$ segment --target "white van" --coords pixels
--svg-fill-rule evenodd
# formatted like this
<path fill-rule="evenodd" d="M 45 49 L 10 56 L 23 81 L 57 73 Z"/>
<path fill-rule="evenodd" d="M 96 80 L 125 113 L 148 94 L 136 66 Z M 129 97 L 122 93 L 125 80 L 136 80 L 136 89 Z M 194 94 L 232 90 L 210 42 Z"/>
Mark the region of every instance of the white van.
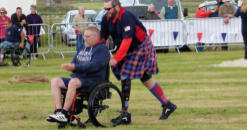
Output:
<path fill-rule="evenodd" d="M 78 14 L 78 10 L 71 10 L 67 12 L 65 16 L 63 21 L 62 22 L 61 28 L 62 40 L 65 44 L 70 45 L 75 45 L 76 43 L 76 37 L 75 30 L 76 29 L 72 28 L 73 20 L 75 16 L 76 15 Z M 95 10 L 85 10 L 84 14 L 87 19 L 88 17 L 88 21 L 90 22 L 93 22 L 95 17 L 97 13 Z"/>

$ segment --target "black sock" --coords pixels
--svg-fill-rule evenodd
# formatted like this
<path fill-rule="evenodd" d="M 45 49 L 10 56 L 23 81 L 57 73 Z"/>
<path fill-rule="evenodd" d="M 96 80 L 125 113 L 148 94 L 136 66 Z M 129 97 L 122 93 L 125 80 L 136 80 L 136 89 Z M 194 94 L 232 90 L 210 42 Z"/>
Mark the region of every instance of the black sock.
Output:
<path fill-rule="evenodd" d="M 59 112 L 63 111 L 61 110 L 63 109 L 56 109 L 54 112 L 54 113 Z"/>
<path fill-rule="evenodd" d="M 68 117 L 68 111 L 67 111 L 63 109 L 62 110 L 61 112 L 67 117 Z"/>

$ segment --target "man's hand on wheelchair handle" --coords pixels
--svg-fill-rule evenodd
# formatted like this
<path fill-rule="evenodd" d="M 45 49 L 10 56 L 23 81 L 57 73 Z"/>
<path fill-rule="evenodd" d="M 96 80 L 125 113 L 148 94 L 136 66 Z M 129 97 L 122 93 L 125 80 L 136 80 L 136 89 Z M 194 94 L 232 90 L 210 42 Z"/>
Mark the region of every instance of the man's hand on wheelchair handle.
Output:
<path fill-rule="evenodd" d="M 75 65 L 70 63 L 64 63 L 66 64 L 62 64 L 61 67 L 63 70 L 70 71 L 74 71 L 75 69 Z"/>
<path fill-rule="evenodd" d="M 22 41 L 19 45 L 20 48 L 24 48 L 24 43 Z"/>

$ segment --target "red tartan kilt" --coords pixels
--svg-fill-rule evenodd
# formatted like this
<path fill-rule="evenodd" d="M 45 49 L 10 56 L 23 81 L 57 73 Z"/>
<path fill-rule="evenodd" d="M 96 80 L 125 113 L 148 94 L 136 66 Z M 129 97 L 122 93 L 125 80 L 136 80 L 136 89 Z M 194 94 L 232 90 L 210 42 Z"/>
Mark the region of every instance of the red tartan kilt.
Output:
<path fill-rule="evenodd" d="M 129 79 L 141 79 L 144 73 L 145 72 L 150 75 L 157 74 L 158 72 L 158 68 L 157 61 L 156 52 L 152 44 L 151 38 L 147 37 L 146 38 L 142 44 L 141 44 L 135 49 L 131 52 L 127 53 L 126 57 L 125 57 L 121 63 L 116 66 L 118 67 L 112 67 L 112 70 L 118 80 Z"/>

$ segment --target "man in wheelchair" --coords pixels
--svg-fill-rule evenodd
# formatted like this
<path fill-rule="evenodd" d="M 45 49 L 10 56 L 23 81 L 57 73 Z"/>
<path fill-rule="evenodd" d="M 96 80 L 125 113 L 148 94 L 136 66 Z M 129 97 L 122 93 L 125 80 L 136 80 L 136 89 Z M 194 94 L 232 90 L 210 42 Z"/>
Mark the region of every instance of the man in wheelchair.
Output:
<path fill-rule="evenodd" d="M 84 35 L 85 45 L 82 45 L 79 50 L 74 57 L 71 63 L 67 63 L 60 65 L 63 70 L 72 71 L 71 78 L 56 78 L 52 79 L 51 84 L 51 91 L 55 104 L 55 110 L 54 114 L 48 116 L 47 121 L 53 122 L 64 123 L 68 121 L 69 114 L 68 112 L 72 104 L 74 98 L 76 94 L 76 89 L 83 87 L 88 87 L 92 86 L 94 82 L 100 81 L 104 81 L 106 78 L 106 70 L 110 59 L 110 55 L 108 49 L 104 43 L 104 40 L 100 40 L 100 34 L 99 30 L 95 27 L 89 27 L 85 30 Z M 64 105 L 62 107 L 61 94 L 61 89 L 67 89 Z"/>
<path fill-rule="evenodd" d="M 0 65 L 4 65 L 4 51 L 9 48 L 17 48 L 18 46 L 22 48 L 24 47 L 24 43 L 25 35 L 21 28 L 19 28 L 15 25 L 13 24 L 11 20 L 8 20 L 6 23 L 6 35 L 4 40 L 0 45 Z"/>

